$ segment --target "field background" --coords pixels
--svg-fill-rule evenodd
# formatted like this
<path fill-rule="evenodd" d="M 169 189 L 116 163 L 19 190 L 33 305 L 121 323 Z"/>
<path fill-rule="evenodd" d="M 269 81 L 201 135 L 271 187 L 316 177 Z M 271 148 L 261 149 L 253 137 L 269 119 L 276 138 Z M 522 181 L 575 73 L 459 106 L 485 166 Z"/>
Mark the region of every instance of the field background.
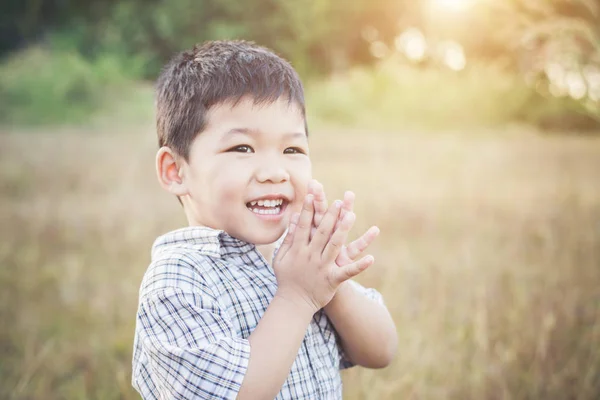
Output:
<path fill-rule="evenodd" d="M 353 369 L 344 374 L 346 399 L 477 399 L 486 398 L 595 399 L 600 392 L 600 140 L 588 137 L 542 136 L 532 130 L 517 129 L 424 135 L 413 132 L 355 131 L 328 127 L 316 130 L 310 138 L 316 177 L 322 180 L 331 200 L 350 188 L 357 193 L 357 233 L 375 223 L 383 230 L 372 250 L 378 262 L 358 280 L 381 291 L 397 325 L 400 344 L 396 361 L 386 370 Z M 120 131 L 117 123 L 114 130 L 95 132 L 66 131 L 10 132 L 0 136 L 0 264 L 0 302 L 2 355 L 0 397 L 19 399 L 136 399 L 130 384 L 132 344 L 138 285 L 149 261 L 149 250 L 154 237 L 185 223 L 178 203 L 160 190 L 153 173 L 154 135 L 151 125 Z"/>
<path fill-rule="evenodd" d="M 271 48 L 291 62 L 305 83 L 314 177 L 323 182 L 329 199 L 340 198 L 346 189 L 356 192 L 357 235 L 373 224 L 382 230 L 372 249 L 377 262 L 357 280 L 382 292 L 398 328 L 399 351 L 392 365 L 382 370 L 353 369 L 343 372 L 345 400 L 444 399 L 561 399 L 595 400 L 600 398 L 600 0 L 321 0 L 299 1 L 275 0 L 6 0 L 0 7 L 0 400 L 139 399 L 131 384 L 131 361 L 138 290 L 155 237 L 186 224 L 179 203 L 160 189 L 154 173 L 155 138 L 152 87 L 160 68 L 174 53 L 210 39 L 249 39 Z"/>

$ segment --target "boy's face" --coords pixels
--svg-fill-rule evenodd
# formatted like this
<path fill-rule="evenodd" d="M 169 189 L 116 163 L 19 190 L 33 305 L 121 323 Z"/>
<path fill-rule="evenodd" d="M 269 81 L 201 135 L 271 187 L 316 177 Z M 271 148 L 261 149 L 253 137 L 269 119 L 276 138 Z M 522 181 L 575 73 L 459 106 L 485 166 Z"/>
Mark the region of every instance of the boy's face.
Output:
<path fill-rule="evenodd" d="M 304 120 L 298 106 L 282 98 L 271 104 L 255 105 L 250 98 L 244 98 L 234 106 L 223 104 L 212 107 L 208 112 L 206 129 L 196 137 L 190 149 L 189 162 L 182 163 L 180 172 L 187 194 L 181 197 L 190 225 L 201 225 L 223 230 L 234 237 L 255 244 L 267 244 L 276 241 L 286 230 L 292 212 L 300 209 L 312 172 Z"/>

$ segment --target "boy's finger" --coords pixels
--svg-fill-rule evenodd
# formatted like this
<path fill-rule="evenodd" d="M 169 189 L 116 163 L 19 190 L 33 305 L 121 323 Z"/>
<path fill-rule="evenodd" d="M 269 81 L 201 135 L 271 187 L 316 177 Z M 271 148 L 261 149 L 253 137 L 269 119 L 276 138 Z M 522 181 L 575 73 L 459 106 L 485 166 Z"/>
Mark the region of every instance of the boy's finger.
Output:
<path fill-rule="evenodd" d="M 342 247 L 346 241 L 348 234 L 352 227 L 355 221 L 355 213 L 347 213 L 344 218 L 339 224 L 339 225 L 335 230 L 329 241 L 324 249 L 322 258 L 327 262 L 332 262 L 336 259 L 340 252 Z"/>
<path fill-rule="evenodd" d="M 315 215 L 314 222 L 315 226 L 319 226 L 324 216 L 328 209 L 327 199 L 323 187 L 324 186 L 315 180 L 314 192 L 315 198 Z"/>
<path fill-rule="evenodd" d="M 293 239 L 294 243 L 299 243 L 305 245 L 309 243 L 309 239 L 312 223 L 314 216 L 314 204 L 313 206 L 314 196 L 311 194 L 307 194 L 304 200 L 303 206 L 299 217 L 297 226 L 296 226 Z"/>
<path fill-rule="evenodd" d="M 298 213 L 294 213 L 291 218 L 288 230 L 288 232 L 284 241 L 288 240 L 291 242 L 296 228 L 298 223 L 300 214 Z"/>
<path fill-rule="evenodd" d="M 278 259 L 282 258 L 287 252 L 293 241 L 293 238 L 299 217 L 299 213 L 294 213 L 291 218 L 289 226 L 285 237 L 277 253 Z"/>
<path fill-rule="evenodd" d="M 346 191 L 344 194 L 343 204 L 341 213 L 337 224 L 336 225 L 336 230 L 339 225 L 339 223 L 345 216 L 348 212 L 353 212 L 355 197 L 354 193 L 350 191 Z"/>
<path fill-rule="evenodd" d="M 307 186 L 307 194 L 312 194 L 314 195 L 316 191 L 316 188 L 315 188 L 317 181 L 313 179 L 311 180 L 310 180 Z"/>
<path fill-rule="evenodd" d="M 343 210 L 347 212 L 353 212 L 353 210 L 355 199 L 355 194 L 351 191 L 347 191 L 344 193 L 343 206 Z"/>
<path fill-rule="evenodd" d="M 327 212 L 323 218 L 312 239 L 311 240 L 311 247 L 320 254 L 322 254 L 324 249 L 331 237 L 334 230 L 334 227 L 338 219 L 340 210 L 341 210 L 342 202 L 337 199 L 329 208 Z"/>
<path fill-rule="evenodd" d="M 374 263 L 374 256 L 368 255 L 359 260 L 345 266 L 333 269 L 334 279 L 336 284 L 340 284 L 345 281 L 354 277 L 364 271 Z"/>
<path fill-rule="evenodd" d="M 379 227 L 373 226 L 366 231 L 362 236 L 351 243 L 347 246 L 346 250 L 348 258 L 353 260 L 367 248 L 374 240 L 378 236 L 380 232 Z"/>
<path fill-rule="evenodd" d="M 300 217 L 300 213 L 296 212 L 294 213 L 293 213 L 290 219 L 290 224 L 297 225 Z"/>

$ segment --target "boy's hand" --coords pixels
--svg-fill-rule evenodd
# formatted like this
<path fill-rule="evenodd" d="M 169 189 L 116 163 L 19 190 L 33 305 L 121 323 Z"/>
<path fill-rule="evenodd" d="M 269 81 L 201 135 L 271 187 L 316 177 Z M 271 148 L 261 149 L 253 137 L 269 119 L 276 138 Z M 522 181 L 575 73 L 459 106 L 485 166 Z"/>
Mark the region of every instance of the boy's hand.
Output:
<path fill-rule="evenodd" d="M 275 258 L 273 266 L 278 283 L 277 295 L 295 302 L 303 307 L 307 307 L 313 314 L 326 305 L 333 297 L 340 284 L 357 275 L 371 265 L 374 261 L 373 257 L 369 255 L 340 267 L 335 263 L 350 230 L 354 223 L 355 217 L 353 213 L 348 211 L 340 221 L 340 216 L 342 205 L 341 201 L 334 202 L 322 216 L 319 226 L 311 238 L 311 232 L 315 212 L 313 194 L 308 194 L 305 199 L 301 213 L 293 216 L 286 236 Z"/>
<path fill-rule="evenodd" d="M 369 246 L 379 234 L 379 228 L 373 226 L 366 231 L 362 236 L 351 243 L 347 246 L 343 245 L 341 250 L 336 260 L 337 266 L 343 266 L 349 264 Z M 314 195 L 314 203 L 315 213 L 311 235 L 314 235 L 327 209 L 327 202 L 323 187 L 318 181 L 312 180 L 309 184 L 308 189 L 308 193 Z M 352 212 L 353 210 L 355 196 L 353 192 L 348 191 L 344 193 L 344 198 L 339 220 L 343 219 L 346 214 Z"/>

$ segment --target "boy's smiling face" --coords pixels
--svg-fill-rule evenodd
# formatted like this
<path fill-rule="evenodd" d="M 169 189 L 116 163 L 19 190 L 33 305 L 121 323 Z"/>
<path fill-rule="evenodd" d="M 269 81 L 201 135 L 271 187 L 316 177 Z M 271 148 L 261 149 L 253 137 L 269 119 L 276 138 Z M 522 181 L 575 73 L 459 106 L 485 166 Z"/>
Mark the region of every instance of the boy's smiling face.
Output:
<path fill-rule="evenodd" d="M 179 174 L 183 191 L 181 198 L 190 225 L 201 225 L 223 230 L 234 237 L 255 244 L 267 244 L 276 241 L 287 228 L 292 211 L 300 209 L 312 172 L 304 118 L 298 106 L 283 97 L 272 103 L 257 105 L 247 96 L 235 105 L 228 103 L 212 107 L 207 114 L 207 127 L 194 139 L 189 152 L 189 163 L 181 160 Z"/>

